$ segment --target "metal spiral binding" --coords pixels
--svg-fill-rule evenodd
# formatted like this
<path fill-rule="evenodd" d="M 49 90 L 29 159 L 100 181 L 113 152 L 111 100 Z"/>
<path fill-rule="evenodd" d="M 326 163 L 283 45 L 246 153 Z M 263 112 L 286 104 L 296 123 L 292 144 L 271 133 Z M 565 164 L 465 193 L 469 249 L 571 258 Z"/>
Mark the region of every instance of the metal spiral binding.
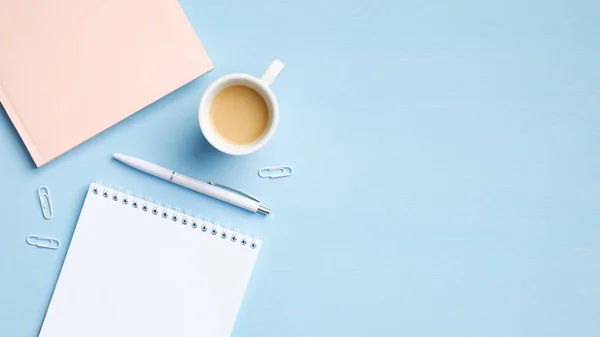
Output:
<path fill-rule="evenodd" d="M 112 189 L 110 184 L 105 186 L 98 181 L 92 184 L 92 193 L 101 196 L 106 199 L 116 202 L 120 201 L 123 206 L 131 207 L 135 209 L 139 208 L 144 212 L 150 211 L 151 215 L 160 217 L 169 220 L 173 223 L 180 223 L 184 225 L 190 224 L 193 229 L 199 228 L 201 231 L 224 240 L 228 239 L 233 243 L 238 243 L 243 246 L 249 245 L 252 250 L 257 247 L 258 236 L 252 237 L 245 233 L 243 234 L 236 229 L 229 229 L 228 226 L 221 226 L 218 221 L 212 222 L 207 218 L 201 219 L 199 215 L 191 216 L 189 210 L 182 212 L 180 208 L 172 209 L 169 204 L 162 205 L 160 200 L 154 202 L 148 197 L 142 199 L 139 193 L 134 196 L 128 191 L 123 193 L 120 187 Z"/>

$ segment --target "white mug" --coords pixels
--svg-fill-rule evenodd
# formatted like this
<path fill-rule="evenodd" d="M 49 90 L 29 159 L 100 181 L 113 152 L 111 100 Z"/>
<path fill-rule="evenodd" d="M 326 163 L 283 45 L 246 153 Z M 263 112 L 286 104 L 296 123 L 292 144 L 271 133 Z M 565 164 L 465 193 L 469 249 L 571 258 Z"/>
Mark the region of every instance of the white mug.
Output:
<path fill-rule="evenodd" d="M 284 66 L 282 62 L 276 59 L 270 65 L 260 79 L 256 77 L 246 74 L 238 73 L 226 75 L 216 80 L 207 88 L 202 97 L 199 106 L 199 122 L 201 131 L 208 142 L 214 147 L 222 152 L 233 155 L 243 155 L 252 153 L 260 149 L 270 140 L 276 129 L 279 118 L 279 109 L 277 100 L 273 92 L 269 87 L 274 81 Z M 269 120 L 265 131 L 260 138 L 249 144 L 239 145 L 229 143 L 222 139 L 213 128 L 210 118 L 210 109 L 215 96 L 225 88 L 234 85 L 243 85 L 252 88 L 262 96 L 267 104 L 269 111 Z"/>

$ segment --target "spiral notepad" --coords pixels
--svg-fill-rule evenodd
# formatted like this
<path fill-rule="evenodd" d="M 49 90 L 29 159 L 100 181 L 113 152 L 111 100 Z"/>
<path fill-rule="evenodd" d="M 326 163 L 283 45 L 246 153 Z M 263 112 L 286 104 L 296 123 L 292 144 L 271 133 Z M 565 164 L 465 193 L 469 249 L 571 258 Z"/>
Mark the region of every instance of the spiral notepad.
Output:
<path fill-rule="evenodd" d="M 90 187 L 41 330 L 39 337 L 162 336 L 229 336 L 262 244 L 258 239 L 201 218 L 188 212 L 110 187 L 94 183 Z"/>

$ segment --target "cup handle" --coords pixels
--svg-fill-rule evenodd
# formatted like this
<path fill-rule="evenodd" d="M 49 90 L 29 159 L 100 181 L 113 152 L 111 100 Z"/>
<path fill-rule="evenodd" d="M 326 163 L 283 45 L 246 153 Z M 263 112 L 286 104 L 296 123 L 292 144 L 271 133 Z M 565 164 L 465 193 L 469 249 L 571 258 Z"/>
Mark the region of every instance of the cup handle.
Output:
<path fill-rule="evenodd" d="M 276 59 L 269 65 L 269 66 L 264 73 L 261 78 L 262 81 L 268 86 L 270 86 L 275 80 L 284 67 L 284 65 L 280 60 Z"/>

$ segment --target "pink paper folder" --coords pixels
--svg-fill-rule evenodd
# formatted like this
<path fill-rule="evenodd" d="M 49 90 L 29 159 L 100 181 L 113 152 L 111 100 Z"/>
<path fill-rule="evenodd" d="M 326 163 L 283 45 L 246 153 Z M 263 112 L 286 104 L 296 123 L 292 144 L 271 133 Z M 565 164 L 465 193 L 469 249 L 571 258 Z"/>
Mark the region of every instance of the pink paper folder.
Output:
<path fill-rule="evenodd" d="M 37 166 L 41 166 L 201 75 L 212 69 L 212 64 L 177 0 L 0 0 L 0 101 L 21 137 Z"/>

